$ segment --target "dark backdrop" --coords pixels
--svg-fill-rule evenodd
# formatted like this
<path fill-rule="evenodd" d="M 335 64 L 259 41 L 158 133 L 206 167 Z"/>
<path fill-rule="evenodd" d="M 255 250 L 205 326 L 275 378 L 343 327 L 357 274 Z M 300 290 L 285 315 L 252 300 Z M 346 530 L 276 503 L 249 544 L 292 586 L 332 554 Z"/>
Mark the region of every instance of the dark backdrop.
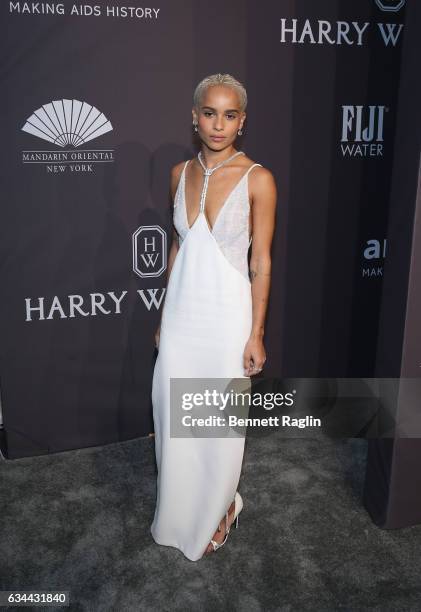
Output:
<path fill-rule="evenodd" d="M 3 415 L 10 458 L 83 447 L 148 435 L 153 430 L 150 391 L 155 352 L 153 338 L 164 293 L 171 224 L 169 173 L 171 166 L 196 154 L 191 125 L 192 93 L 197 82 L 208 74 L 227 71 L 245 83 L 249 98 L 245 134 L 237 143 L 249 156 L 275 173 L 279 194 L 273 254 L 272 288 L 266 327 L 267 364 L 264 375 L 290 377 L 399 375 L 399 367 L 376 370 L 384 261 L 397 255 L 388 249 L 390 197 L 398 112 L 398 96 L 407 3 L 367 0 L 275 0 L 186 1 L 162 0 L 154 13 L 123 16 L 124 2 L 84 2 L 85 14 L 71 14 L 74 2 L 37 3 L 41 11 L 53 6 L 54 14 L 27 13 L 24 2 L 1 2 L 1 162 L 2 182 L 0 282 L 3 289 L 0 310 L 0 375 Z M 394 278 L 395 295 L 405 300 L 410 256 L 399 258 L 402 274 Z M 413 200 L 400 221 L 409 233 L 413 220 Z M 402 338 L 404 322 L 401 316 L 395 323 L 396 338 Z"/>

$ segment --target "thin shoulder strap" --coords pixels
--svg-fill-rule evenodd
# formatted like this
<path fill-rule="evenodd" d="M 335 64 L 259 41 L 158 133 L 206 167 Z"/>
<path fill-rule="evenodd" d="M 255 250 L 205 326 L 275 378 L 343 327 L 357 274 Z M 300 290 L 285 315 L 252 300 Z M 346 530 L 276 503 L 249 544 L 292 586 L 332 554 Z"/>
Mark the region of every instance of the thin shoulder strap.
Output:
<path fill-rule="evenodd" d="M 190 160 L 187 160 L 184 165 L 183 172 L 183 176 L 185 173 L 185 171 L 188 164 Z"/>
<path fill-rule="evenodd" d="M 262 164 L 258 163 L 253 163 L 255 164 L 252 164 L 246 172 L 245 175 L 249 175 L 248 174 L 255 166 L 259 166 L 263 167 Z"/>
<path fill-rule="evenodd" d="M 185 180 L 185 172 L 187 165 L 188 164 L 190 160 L 187 160 L 185 163 L 179 179 L 176 191 L 176 197 L 178 193 L 179 193 L 182 182 L 183 181 Z M 176 208 L 178 204 L 177 197 L 174 198 L 174 203 L 173 207 Z"/>

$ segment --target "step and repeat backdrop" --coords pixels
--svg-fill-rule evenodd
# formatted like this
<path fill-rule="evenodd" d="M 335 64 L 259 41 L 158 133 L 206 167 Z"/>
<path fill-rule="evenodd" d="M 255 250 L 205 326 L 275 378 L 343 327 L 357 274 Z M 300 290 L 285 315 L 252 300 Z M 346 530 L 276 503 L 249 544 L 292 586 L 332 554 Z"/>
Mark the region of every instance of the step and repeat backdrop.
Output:
<path fill-rule="evenodd" d="M 380 312 L 385 263 L 392 255 L 388 240 L 391 184 L 394 164 L 399 89 L 408 5 L 404 0 L 228 0 L 163 0 L 151 6 L 114 0 L 109 2 L 1 2 L 1 164 L 2 184 L 0 264 L 1 300 L 0 390 L 9 458 L 36 455 L 130 439 L 153 433 L 151 385 L 155 354 L 154 337 L 164 298 L 172 224 L 169 178 L 171 166 L 198 153 L 191 118 L 193 88 L 205 76 L 219 72 L 232 74 L 246 85 L 249 101 L 244 132 L 236 146 L 275 173 L 278 189 L 277 223 L 273 246 L 272 286 L 266 329 L 267 360 L 264 374 L 269 377 L 340 377 L 399 375 L 399 359 L 384 373 L 376 369 Z M 404 222 L 409 238 L 413 211 L 408 207 Z M 397 320 L 397 339 L 405 324 L 402 317 Z"/>

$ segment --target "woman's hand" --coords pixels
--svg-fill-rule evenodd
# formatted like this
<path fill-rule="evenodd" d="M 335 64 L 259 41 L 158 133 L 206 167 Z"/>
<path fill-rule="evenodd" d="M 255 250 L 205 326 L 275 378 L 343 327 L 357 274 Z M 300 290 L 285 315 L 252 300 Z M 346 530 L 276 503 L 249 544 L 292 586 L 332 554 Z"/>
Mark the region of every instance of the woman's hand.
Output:
<path fill-rule="evenodd" d="M 158 350 L 159 348 L 160 334 L 160 330 L 161 326 L 160 323 L 155 333 L 155 345 Z"/>
<path fill-rule="evenodd" d="M 254 375 L 260 372 L 266 360 L 266 354 L 263 343 L 263 338 L 251 336 L 250 337 L 246 344 L 243 356 L 243 363 L 246 376 Z"/>

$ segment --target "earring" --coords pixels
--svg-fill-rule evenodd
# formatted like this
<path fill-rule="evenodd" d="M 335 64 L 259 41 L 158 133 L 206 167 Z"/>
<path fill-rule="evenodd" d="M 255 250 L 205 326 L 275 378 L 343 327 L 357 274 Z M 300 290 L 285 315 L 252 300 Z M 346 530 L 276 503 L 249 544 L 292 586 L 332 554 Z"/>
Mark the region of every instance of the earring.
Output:
<path fill-rule="evenodd" d="M 193 121 L 194 131 L 197 132 L 198 132 L 198 128 L 197 126 L 198 124 L 194 122 Z"/>

